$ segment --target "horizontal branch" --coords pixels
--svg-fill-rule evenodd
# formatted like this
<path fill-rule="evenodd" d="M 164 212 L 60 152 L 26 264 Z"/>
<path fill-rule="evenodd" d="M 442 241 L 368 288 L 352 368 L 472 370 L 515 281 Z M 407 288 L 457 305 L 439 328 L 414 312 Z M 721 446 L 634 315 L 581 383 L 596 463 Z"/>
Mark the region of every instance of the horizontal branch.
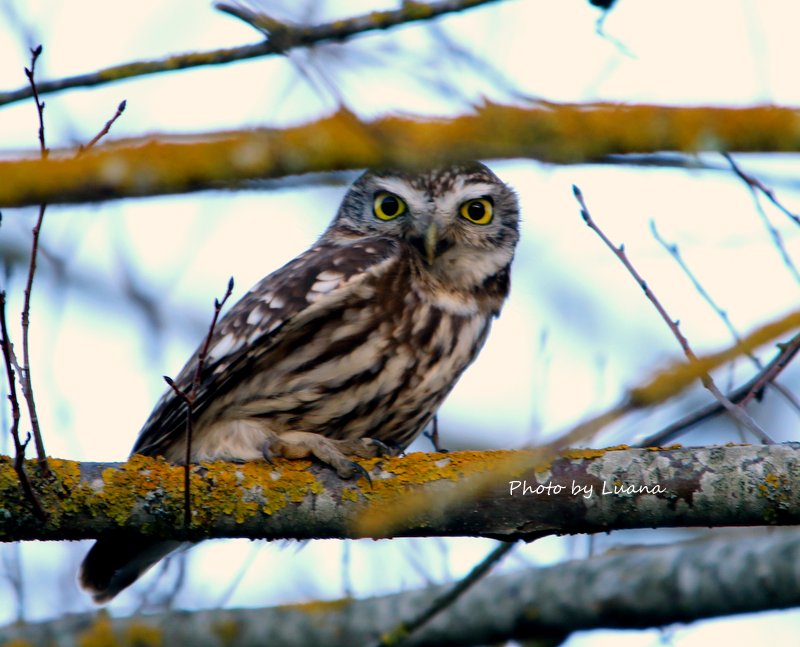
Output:
<path fill-rule="evenodd" d="M 403 642 L 404 647 L 485 645 L 535 638 L 543 641 L 550 637 L 554 646 L 573 631 L 609 628 L 632 629 L 682 623 L 739 613 L 789 608 L 800 604 L 794 564 L 800 562 L 800 542 L 795 530 L 744 535 L 740 532 L 664 546 L 626 548 L 588 559 L 486 577 L 452 606 Z M 256 609 L 221 609 L 113 619 L 104 614 L 76 614 L 52 621 L 0 628 L 0 642 L 71 647 L 98 642 L 90 639 L 103 637 L 102 644 L 189 644 L 201 647 L 243 647 L 247 645 L 280 645 L 286 647 L 324 644 L 328 647 L 375 644 L 380 635 L 402 618 L 413 617 L 428 606 L 451 585 L 442 585 L 360 600 L 348 599 Z"/>
<path fill-rule="evenodd" d="M 392 512 L 391 536 L 475 536 L 531 540 L 549 534 L 604 532 L 617 529 L 685 526 L 747 526 L 800 524 L 800 489 L 793 486 L 800 480 L 800 443 L 776 445 L 657 449 L 572 450 L 548 464 L 540 463 L 536 471 L 500 474 L 495 483 L 467 502 L 445 505 L 460 488 L 468 488 L 470 479 L 513 464 L 508 451 L 456 452 L 445 455 L 418 453 L 401 458 L 361 461 L 373 480 L 342 481 L 329 469 L 303 461 L 252 462 L 239 465 L 220 463 L 198 465 L 192 472 L 192 525 L 183 525 L 183 469 L 158 459 L 136 456 L 127 463 L 82 463 L 52 459 L 55 484 L 38 479 L 33 469 L 31 482 L 49 516 L 44 521 L 33 514 L 18 484 L 10 457 L 0 458 L 0 541 L 85 539 L 112 532 L 136 532 L 149 536 L 196 540 L 227 537 L 278 539 L 385 537 L 389 533 L 379 528 L 366 532 L 361 521 L 365 513 Z M 423 493 L 431 505 L 404 514 L 403 506 L 410 492 Z"/>
<path fill-rule="evenodd" d="M 800 151 L 800 117 L 794 109 L 767 106 L 746 108 L 680 107 L 601 105 L 544 105 L 531 108 L 486 104 L 470 114 L 450 119 L 420 119 L 386 117 L 366 122 L 345 111 L 305 125 L 281 130 L 267 129 L 134 139 L 99 147 L 78 159 L 70 159 L 72 151 L 54 151 L 48 160 L 21 159 L 0 161 L 0 207 L 99 201 L 126 197 L 173 194 L 232 186 L 247 180 L 271 178 L 311 172 L 387 166 L 425 166 L 473 159 L 532 158 L 555 163 L 574 163 L 600 160 L 607 155 L 664 151 L 696 152 L 713 150 L 763 152 Z"/>
<path fill-rule="evenodd" d="M 38 94 L 42 95 L 69 89 L 105 85 L 123 80 L 147 75 L 229 63 L 265 56 L 281 54 L 298 47 L 305 47 L 326 42 L 340 42 L 360 34 L 376 30 L 381 30 L 422 20 L 429 20 L 448 13 L 457 12 L 499 0 L 442 0 L 438 2 L 404 2 L 399 9 L 373 12 L 363 15 L 312 26 L 295 26 L 274 21 L 273 27 L 280 27 L 271 31 L 267 40 L 254 44 L 205 51 L 171 55 L 161 59 L 131 62 L 66 78 L 37 82 Z M 0 92 L 0 106 L 16 102 L 31 97 L 31 90 L 29 85 L 12 91 Z"/>

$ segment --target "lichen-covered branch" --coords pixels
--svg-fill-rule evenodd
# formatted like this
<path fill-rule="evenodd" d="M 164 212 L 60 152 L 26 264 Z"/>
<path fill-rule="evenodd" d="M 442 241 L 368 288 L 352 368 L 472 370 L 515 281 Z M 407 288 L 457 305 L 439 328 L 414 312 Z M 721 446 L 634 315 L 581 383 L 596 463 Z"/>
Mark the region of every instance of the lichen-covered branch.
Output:
<path fill-rule="evenodd" d="M 192 472 L 192 524 L 183 525 L 183 469 L 159 459 L 135 457 L 125 464 L 80 463 L 51 459 L 56 483 L 42 481 L 32 472 L 30 481 L 49 517 L 45 520 L 35 517 L 21 492 L 11 458 L 0 459 L 0 541 L 83 539 L 114 532 L 136 532 L 151 536 L 197 540 L 214 537 L 285 538 L 317 538 L 386 537 L 390 532 L 373 527 L 367 534 L 359 522 L 366 511 L 392 510 L 391 536 L 480 536 L 530 540 L 547 534 L 604 532 L 613 529 L 688 526 L 800 525 L 800 443 L 766 446 L 732 446 L 704 448 L 573 450 L 533 471 L 499 474 L 494 484 L 481 490 L 475 497 L 445 506 L 452 493 L 469 485 L 470 478 L 514 464 L 507 451 L 414 454 L 401 458 L 363 460 L 373 480 L 342 481 L 332 471 L 305 461 L 253 462 L 239 465 L 220 463 L 196 466 Z M 424 493 L 431 505 L 403 515 L 403 505 L 410 492 Z"/>
<path fill-rule="evenodd" d="M 70 159 L 72 151 L 54 151 L 48 160 L 21 159 L 0 161 L 0 207 L 97 201 L 124 197 L 172 194 L 231 186 L 246 180 L 281 177 L 301 173 L 381 166 L 422 166 L 471 159 L 532 158 L 560 164 L 601 160 L 605 155 L 665 151 L 695 152 L 712 150 L 771 152 L 800 151 L 800 116 L 795 110 L 771 106 L 742 108 L 665 107 L 642 105 L 544 105 L 524 107 L 487 104 L 468 114 L 450 119 L 415 119 L 390 116 L 365 122 L 344 111 L 302 126 L 280 130 L 268 129 L 134 139 L 98 147 L 79 159 Z"/>
<path fill-rule="evenodd" d="M 510 640 L 539 639 L 534 645 L 557 645 L 572 631 L 606 628 L 643 628 L 741 613 L 800 606 L 800 589 L 796 585 L 800 560 L 800 538 L 793 528 L 766 534 L 743 536 L 741 532 L 665 546 L 631 547 L 589 559 L 487 577 L 444 612 L 402 643 L 406 647 L 497 644 Z M 111 619 L 105 614 L 79 614 L 40 624 L 14 625 L 0 629 L 0 644 L 30 644 L 69 647 L 92 644 L 196 645 L 200 647 L 248 647 L 258 645 L 302 646 L 316 644 L 331 647 L 374 644 L 384 630 L 400 617 L 410 617 L 431 604 L 450 585 L 440 585 L 418 590 L 360 600 L 348 599 L 257 609 L 221 609 L 175 614 Z"/>
<path fill-rule="evenodd" d="M 131 62 L 71 77 L 40 82 L 38 88 L 40 94 L 44 94 L 82 87 L 93 87 L 141 76 L 205 66 L 218 65 L 260 57 L 285 53 L 292 49 L 327 42 L 341 42 L 359 34 L 377 30 L 383 30 L 400 25 L 432 19 L 445 14 L 462 11 L 499 0 L 441 0 L 437 2 L 404 2 L 399 9 L 373 12 L 363 15 L 312 26 L 296 26 L 272 21 L 268 39 L 262 42 L 235 47 L 172 55 L 161 59 Z M 0 106 L 8 104 L 30 97 L 31 93 L 29 86 L 12 91 L 0 92 Z"/>

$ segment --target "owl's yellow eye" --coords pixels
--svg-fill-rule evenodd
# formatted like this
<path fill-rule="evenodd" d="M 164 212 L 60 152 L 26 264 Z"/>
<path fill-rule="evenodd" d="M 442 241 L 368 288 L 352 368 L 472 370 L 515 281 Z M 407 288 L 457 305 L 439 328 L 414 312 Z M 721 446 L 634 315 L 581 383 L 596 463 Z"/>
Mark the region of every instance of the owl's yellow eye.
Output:
<path fill-rule="evenodd" d="M 403 214 L 406 210 L 406 203 L 398 196 L 389 192 L 381 191 L 376 194 L 373 203 L 373 211 L 375 216 L 380 219 L 386 221 L 391 220 Z"/>
<path fill-rule="evenodd" d="M 493 217 L 493 204 L 490 198 L 480 198 L 467 201 L 460 206 L 460 215 L 474 224 L 484 225 L 490 223 Z"/>

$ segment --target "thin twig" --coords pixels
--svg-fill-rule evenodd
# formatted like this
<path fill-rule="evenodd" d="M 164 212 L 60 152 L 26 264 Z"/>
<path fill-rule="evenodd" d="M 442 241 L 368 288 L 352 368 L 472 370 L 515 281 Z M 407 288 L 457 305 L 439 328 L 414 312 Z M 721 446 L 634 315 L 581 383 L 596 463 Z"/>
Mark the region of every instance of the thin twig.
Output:
<path fill-rule="evenodd" d="M 15 449 L 14 468 L 17 474 L 26 499 L 31 503 L 34 514 L 40 519 L 46 519 L 47 515 L 40 503 L 35 493 L 25 470 L 25 451 L 30 438 L 30 434 L 23 443 L 19 435 L 20 409 L 17 395 L 14 368 L 16 362 L 13 357 L 13 352 L 7 326 L 5 310 L 6 296 L 4 291 L 0 291 L 0 331 L 2 335 L 0 342 L 9 388 L 9 398 L 12 416 L 11 433 Z"/>
<path fill-rule="evenodd" d="M 775 357 L 756 375 L 743 385 L 728 395 L 730 401 L 744 407 L 754 399 L 760 400 L 767 384 L 772 384 L 779 374 L 785 369 L 800 350 L 800 334 L 793 336 L 787 343 L 777 345 L 779 350 Z M 719 402 L 702 408 L 692 413 L 649 436 L 642 441 L 642 446 L 660 446 L 671 441 L 695 426 L 724 412 L 725 408 Z"/>
<path fill-rule="evenodd" d="M 214 306 L 214 311 L 209 329 L 203 345 L 198 355 L 198 362 L 192 384 L 192 392 L 194 398 L 201 387 L 202 373 L 209 350 L 215 328 L 222 308 L 231 295 L 234 287 L 234 280 L 232 276 L 228 283 L 227 288 L 222 300 L 215 299 Z"/>
<path fill-rule="evenodd" d="M 39 125 L 38 134 L 41 155 L 43 159 L 47 158 L 49 152 L 46 146 L 43 115 L 45 104 L 39 100 L 39 91 L 34 78 L 36 62 L 44 49 L 41 44 L 31 50 L 31 64 L 30 68 L 25 68 L 24 71 L 27 78 L 31 95 L 34 99 L 37 111 Z"/>
<path fill-rule="evenodd" d="M 763 193 L 785 214 L 798 224 L 798 217 L 793 214 L 779 202 L 771 191 L 755 178 L 743 172 L 728 153 L 723 153 L 724 157 L 730 164 L 735 173 L 743 180 L 750 191 L 758 214 L 783 262 L 794 278 L 795 282 L 800 283 L 800 274 L 785 246 L 780 232 L 771 222 L 759 198 L 759 191 Z"/>
<path fill-rule="evenodd" d="M 729 153 L 723 153 L 722 155 L 730 165 L 733 171 L 753 190 L 758 190 L 767 197 L 770 201 L 775 206 L 797 225 L 800 226 L 800 216 L 792 212 L 782 204 L 775 194 L 774 190 L 767 186 L 761 181 L 748 173 L 744 172 Z"/>
<path fill-rule="evenodd" d="M 401 622 L 381 638 L 375 647 L 386 647 L 400 645 L 415 631 L 420 628 L 438 614 L 452 605 L 468 590 L 481 579 L 507 554 L 515 547 L 515 542 L 502 542 L 489 555 L 480 562 L 463 578 L 444 593 L 436 598 L 414 618 Z"/>
<path fill-rule="evenodd" d="M 202 66 L 219 65 L 259 57 L 284 53 L 290 49 L 309 46 L 325 42 L 340 42 L 360 34 L 376 30 L 382 30 L 419 21 L 429 20 L 445 14 L 457 12 L 492 3 L 499 0 L 444 0 L 427 4 L 409 2 L 395 10 L 377 11 L 343 20 L 338 20 L 314 26 L 292 26 L 280 33 L 280 37 L 270 33 L 270 38 L 258 43 L 236 47 L 173 55 L 161 59 L 145 61 L 135 61 L 88 73 L 40 83 L 39 94 L 45 94 L 75 88 L 103 85 L 135 77 Z M 0 92 L 0 106 L 12 103 L 31 96 L 30 88 L 25 87 L 12 91 Z"/>
<path fill-rule="evenodd" d="M 676 243 L 669 243 L 662 237 L 658 231 L 654 220 L 650 220 L 650 226 L 651 232 L 656 241 L 660 244 L 679 266 L 690 281 L 695 289 L 722 321 L 734 340 L 738 343 L 741 341 L 740 335 L 731 322 L 727 312 L 716 303 L 704 287 L 684 260 Z M 759 369 L 762 368 L 760 360 L 752 353 L 747 354 Z"/>
<path fill-rule="evenodd" d="M 115 113 L 106 123 L 100 131 L 86 144 L 79 147 L 76 157 L 78 157 L 98 143 L 102 137 L 104 137 L 108 133 L 115 122 L 122 114 L 126 108 L 127 103 L 126 100 L 122 100 L 119 104 Z"/>
<path fill-rule="evenodd" d="M 676 262 L 691 282 L 696 290 L 720 318 L 736 343 L 741 343 L 741 337 L 730 320 L 726 311 L 717 304 L 700 282 L 683 258 L 676 243 L 669 243 L 661 237 L 656 227 L 655 222 L 650 220 L 651 231 L 654 237 Z M 767 383 L 784 397 L 794 408 L 800 411 L 800 403 L 790 391 L 773 380 Z M 750 352 L 745 355 L 751 360 L 756 368 L 761 372 L 764 368 L 763 363 L 754 353 Z"/>
<path fill-rule="evenodd" d="M 679 329 L 679 324 L 669 316 L 665 309 L 627 257 L 623 245 L 616 247 L 593 220 L 579 188 L 573 184 L 573 193 L 581 208 L 581 214 L 587 226 L 595 232 L 609 249 L 613 252 L 623 265 L 637 282 L 648 299 L 656 309 L 679 343 L 685 355 L 690 362 L 697 362 L 697 357 L 691 348 L 686 338 Z M 729 413 L 740 423 L 756 435 L 762 442 L 771 443 L 771 439 L 749 415 L 740 407 L 730 402 L 718 388 L 709 373 L 704 373 L 700 378 L 703 384 Z"/>
<path fill-rule="evenodd" d="M 47 205 L 43 202 L 39 208 L 38 218 L 32 232 L 32 245 L 21 318 L 22 322 L 22 332 L 23 364 L 20 378 L 23 395 L 27 403 L 33 436 L 38 458 L 39 467 L 43 477 L 49 477 L 50 472 L 36 409 L 32 385 L 30 356 L 29 351 L 29 334 L 31 295 L 36 266 L 40 234 Z M 46 146 L 43 114 L 45 106 L 44 102 L 40 101 L 35 78 L 35 65 L 44 48 L 40 45 L 31 50 L 31 68 L 25 68 L 25 74 L 28 80 L 36 106 L 39 124 L 38 133 L 41 158 L 47 159 L 49 152 Z"/>
<path fill-rule="evenodd" d="M 173 391 L 186 405 L 187 410 L 185 432 L 184 473 L 184 526 L 189 527 L 191 520 L 191 497 L 190 486 L 193 426 L 194 407 L 201 385 L 203 371 L 216 325 L 222 308 L 232 293 L 234 285 L 234 280 L 232 276 L 229 280 L 225 294 L 221 300 L 215 299 L 214 304 L 214 311 L 205 340 L 199 352 L 195 372 L 188 391 L 180 388 L 170 376 L 163 376 L 163 378 Z"/>

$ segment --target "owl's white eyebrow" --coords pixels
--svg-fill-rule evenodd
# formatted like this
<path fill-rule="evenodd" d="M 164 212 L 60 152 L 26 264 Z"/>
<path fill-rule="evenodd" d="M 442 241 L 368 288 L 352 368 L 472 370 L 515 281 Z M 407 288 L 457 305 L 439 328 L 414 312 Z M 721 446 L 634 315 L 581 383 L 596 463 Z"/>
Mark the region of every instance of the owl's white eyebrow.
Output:
<path fill-rule="evenodd" d="M 496 187 L 497 186 L 489 183 L 470 183 L 462 186 L 457 193 L 458 197 L 462 200 L 467 200 L 487 196 L 491 194 Z"/>
<path fill-rule="evenodd" d="M 398 178 L 381 178 L 379 182 L 378 181 L 379 188 L 395 194 L 405 198 L 407 197 L 409 193 L 418 193 L 409 184 L 408 182 Z"/>

